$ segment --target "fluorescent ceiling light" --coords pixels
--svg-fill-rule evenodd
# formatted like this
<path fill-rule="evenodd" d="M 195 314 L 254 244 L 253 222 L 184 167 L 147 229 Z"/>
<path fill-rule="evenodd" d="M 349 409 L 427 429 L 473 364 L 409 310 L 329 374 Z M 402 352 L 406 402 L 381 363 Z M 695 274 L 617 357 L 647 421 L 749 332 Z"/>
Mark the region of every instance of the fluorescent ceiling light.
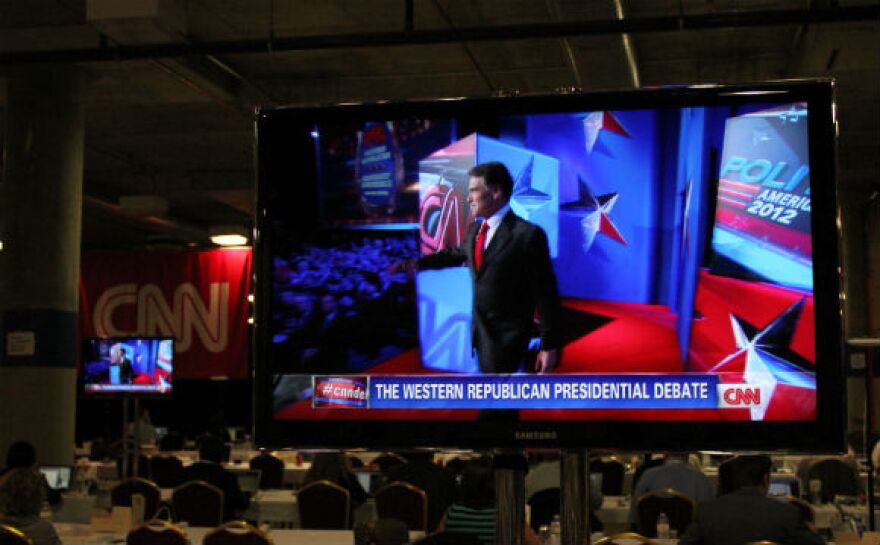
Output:
<path fill-rule="evenodd" d="M 246 237 L 240 234 L 223 234 L 211 235 L 210 240 L 215 244 L 221 246 L 243 246 L 247 244 L 248 240 Z"/>

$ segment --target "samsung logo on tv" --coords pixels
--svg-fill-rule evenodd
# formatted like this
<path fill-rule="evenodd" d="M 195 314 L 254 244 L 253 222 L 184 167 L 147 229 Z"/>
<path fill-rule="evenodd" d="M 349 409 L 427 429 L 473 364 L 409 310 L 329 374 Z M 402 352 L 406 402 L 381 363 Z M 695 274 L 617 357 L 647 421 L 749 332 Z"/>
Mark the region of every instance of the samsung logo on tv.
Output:
<path fill-rule="evenodd" d="M 553 440 L 557 439 L 557 433 L 554 431 L 516 431 L 513 437 L 517 440 Z"/>

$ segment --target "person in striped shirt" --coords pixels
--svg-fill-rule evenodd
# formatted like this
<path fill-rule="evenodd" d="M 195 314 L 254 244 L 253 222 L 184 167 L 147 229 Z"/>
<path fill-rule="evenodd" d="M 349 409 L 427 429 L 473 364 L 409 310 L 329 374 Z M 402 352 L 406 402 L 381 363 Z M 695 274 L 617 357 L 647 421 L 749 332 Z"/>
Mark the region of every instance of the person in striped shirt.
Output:
<path fill-rule="evenodd" d="M 438 527 L 438 531 L 476 535 L 483 545 L 494 545 L 497 511 L 495 503 L 494 476 L 491 461 L 486 457 L 469 462 L 461 476 L 459 500 L 453 503 L 447 510 Z M 537 545 L 541 542 L 530 527 L 525 525 L 525 536 L 527 545 Z"/>

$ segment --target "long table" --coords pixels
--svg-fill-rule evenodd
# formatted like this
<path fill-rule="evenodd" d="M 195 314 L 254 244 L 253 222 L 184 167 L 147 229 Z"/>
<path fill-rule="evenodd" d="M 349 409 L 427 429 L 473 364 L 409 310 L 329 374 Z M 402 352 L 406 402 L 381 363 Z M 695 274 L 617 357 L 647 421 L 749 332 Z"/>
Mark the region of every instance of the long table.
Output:
<path fill-rule="evenodd" d="M 295 493 L 290 490 L 260 490 L 252 497 L 249 506 L 237 515 L 241 518 L 263 524 L 296 528 L 300 526 L 299 512 Z M 63 504 L 52 513 L 52 520 L 57 523 L 88 523 L 95 509 L 109 509 L 109 496 L 90 496 L 72 493 L 63 495 Z M 375 520 L 377 516 L 374 499 L 370 498 L 353 512 L 354 524 Z M 170 503 L 173 489 L 161 489 L 161 499 Z"/>
<path fill-rule="evenodd" d="M 353 530 L 307 530 L 271 529 L 267 532 L 276 545 L 351 545 L 354 541 Z M 124 535 L 114 533 L 94 532 L 88 524 L 55 523 L 55 527 L 63 543 L 74 543 L 80 545 L 94 545 L 117 544 L 124 542 Z M 192 527 L 184 527 L 183 529 L 191 540 L 192 545 L 200 545 L 206 535 L 212 528 Z M 410 541 L 412 542 L 425 536 L 423 532 L 410 532 Z"/>

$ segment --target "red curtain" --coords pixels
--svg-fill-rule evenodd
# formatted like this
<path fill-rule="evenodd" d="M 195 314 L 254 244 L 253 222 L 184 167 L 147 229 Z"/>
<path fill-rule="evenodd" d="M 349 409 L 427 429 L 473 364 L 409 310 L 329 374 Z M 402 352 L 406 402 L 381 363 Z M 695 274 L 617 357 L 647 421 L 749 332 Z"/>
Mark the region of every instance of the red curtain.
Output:
<path fill-rule="evenodd" d="M 82 337 L 174 336 L 175 340 L 175 377 L 182 379 L 197 379 L 222 376 L 230 378 L 247 378 L 250 351 L 248 319 L 252 306 L 248 299 L 251 283 L 252 252 L 248 249 L 220 249 L 207 251 L 164 253 L 100 252 L 84 254 L 82 259 L 80 323 Z"/>

